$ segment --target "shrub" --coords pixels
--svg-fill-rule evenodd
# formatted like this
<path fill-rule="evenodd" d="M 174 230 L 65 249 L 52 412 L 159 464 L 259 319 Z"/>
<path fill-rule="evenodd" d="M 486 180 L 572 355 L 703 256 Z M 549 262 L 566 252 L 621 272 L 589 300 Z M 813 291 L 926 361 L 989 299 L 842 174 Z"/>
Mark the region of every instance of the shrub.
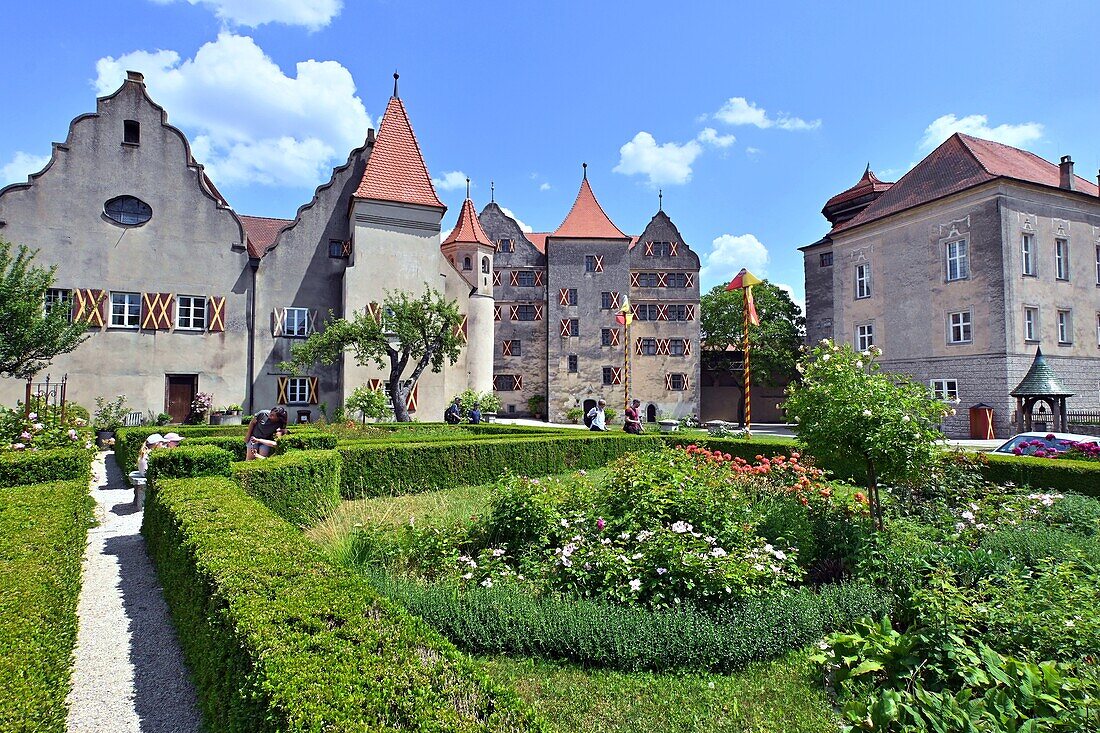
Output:
<path fill-rule="evenodd" d="M 93 451 L 81 449 L 54 449 L 39 451 L 0 452 L 0 488 L 56 481 L 81 480 L 87 483 L 91 478 L 90 467 Z"/>
<path fill-rule="evenodd" d="M 346 411 L 353 413 L 359 413 L 363 422 L 370 418 L 376 420 L 386 419 L 391 416 L 389 400 L 383 391 L 379 389 L 370 389 L 364 385 L 356 386 L 346 402 Z M 334 417 L 334 422 L 338 422 Z"/>
<path fill-rule="evenodd" d="M 289 433 L 279 438 L 277 442 L 276 454 L 297 450 L 331 450 L 337 447 L 338 440 L 335 435 L 314 430 L 293 430 Z"/>
<path fill-rule="evenodd" d="M 479 393 L 472 389 L 468 389 L 451 399 L 452 404 L 454 399 L 459 399 L 460 403 L 460 408 L 462 416 L 468 416 L 475 403 L 479 404 L 480 409 L 483 413 L 488 412 L 498 412 L 501 406 L 501 400 L 492 392 Z"/>
<path fill-rule="evenodd" d="M 304 526 L 314 523 L 332 511 L 340 502 L 340 455 L 334 451 L 294 451 L 288 454 L 245 463 L 241 462 L 233 465 L 233 476 L 248 494 L 259 500 L 278 515 L 295 525 Z"/>
<path fill-rule="evenodd" d="M 422 621 L 387 603 L 365 580 L 329 564 L 301 534 L 228 479 L 210 478 L 161 481 L 146 507 L 143 529 L 196 687 L 208 730 L 242 731 L 397 730 L 430 731 L 522 731 L 543 729 L 514 694 L 495 684 Z"/>
<path fill-rule="evenodd" d="M 125 475 L 137 468 L 138 452 L 149 435 L 164 432 L 162 428 L 151 426 L 124 428 L 117 431 L 114 448 L 116 461 Z M 177 426 L 174 431 L 188 440 L 182 445 L 188 445 L 193 438 L 238 436 L 243 445 L 246 426 L 219 426 L 203 425 L 201 426 Z"/>
<path fill-rule="evenodd" d="M 67 729 L 65 701 L 69 686 L 71 657 L 77 630 L 76 608 L 80 589 L 81 565 L 88 528 L 92 520 L 92 502 L 86 477 L 76 480 L 0 489 L 0 609 L 0 690 L 0 730 L 62 733 Z"/>
<path fill-rule="evenodd" d="M 243 461 L 246 457 L 246 444 L 242 436 L 215 436 L 195 437 L 186 437 L 184 442 L 179 446 L 192 447 L 204 445 L 215 446 L 232 454 L 234 461 Z"/>
<path fill-rule="evenodd" d="M 382 592 L 431 624 L 461 648 L 473 654 L 507 654 L 569 660 L 583 664 L 629 671 L 687 668 L 728 672 L 753 661 L 770 659 L 820 639 L 825 632 L 844 627 L 864 616 L 877 618 L 890 611 L 885 595 L 866 585 L 827 586 L 820 594 L 805 589 L 775 596 L 753 599 L 715 618 L 692 610 L 665 613 L 551 596 L 538 597 L 510 587 L 474 588 L 459 592 L 450 584 L 428 584 L 396 578 L 379 572 L 368 572 L 368 576 Z"/>
<path fill-rule="evenodd" d="M 150 483 L 154 484 L 160 479 L 206 476 L 229 476 L 232 453 L 212 445 L 202 445 L 188 446 L 182 445 L 176 448 L 154 450 L 149 455 L 149 464 L 146 475 Z"/>
<path fill-rule="evenodd" d="M 990 481 L 1001 484 L 1010 483 L 1023 486 L 1073 492 L 1100 497 L 1100 463 L 1093 461 L 1077 461 L 1066 459 L 1053 460 L 1023 456 L 1013 456 L 997 454 L 987 454 L 982 474 Z"/>

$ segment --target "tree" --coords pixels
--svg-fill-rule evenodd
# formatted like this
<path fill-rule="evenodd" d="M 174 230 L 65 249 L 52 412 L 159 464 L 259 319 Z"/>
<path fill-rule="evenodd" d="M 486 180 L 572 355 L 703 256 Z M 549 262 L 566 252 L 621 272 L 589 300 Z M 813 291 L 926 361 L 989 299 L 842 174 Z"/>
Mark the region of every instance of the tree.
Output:
<path fill-rule="evenodd" d="M 0 376 L 21 379 L 30 379 L 39 371 L 47 367 L 56 356 L 71 352 L 87 338 L 87 324 L 70 323 L 69 303 L 63 301 L 47 313 L 44 306 L 47 289 L 53 284 L 56 267 L 44 269 L 32 264 L 37 252 L 20 245 L 14 252 L 11 243 L 0 240 L 0 362 Z"/>
<path fill-rule="evenodd" d="M 797 378 L 796 368 L 805 334 L 805 319 L 798 305 L 793 302 L 786 291 L 766 280 L 752 289 L 760 324 L 749 326 L 750 361 L 754 383 L 772 386 Z M 727 370 L 740 377 L 743 371 L 744 296 L 742 290 L 727 291 L 724 285 L 718 285 L 702 296 L 700 309 L 702 338 L 705 349 L 703 357 L 708 367 Z M 741 393 L 740 414 L 744 413 L 743 381 L 735 380 Z"/>
<path fill-rule="evenodd" d="M 440 373 L 445 363 L 453 364 L 457 361 L 462 344 L 457 332 L 462 319 L 455 302 L 445 300 L 442 294 L 430 287 L 420 296 L 415 298 L 404 292 L 387 292 L 379 321 L 365 312 L 354 313 L 351 319 L 334 318 L 327 323 L 325 329 L 310 335 L 306 341 L 292 347 L 290 360 L 281 364 L 281 368 L 293 373 L 306 366 L 319 362 L 326 365 L 334 364 L 347 351 L 351 351 L 360 367 L 372 362 L 382 369 L 389 368 L 388 385 L 395 419 L 399 422 L 410 422 L 407 406 L 408 396 L 424 370 L 430 366 L 433 372 Z M 412 372 L 404 377 L 411 364 Z"/>
<path fill-rule="evenodd" d="M 927 473 L 935 463 L 943 437 L 938 425 L 945 416 L 955 412 L 950 406 L 933 396 L 927 387 L 905 376 L 882 372 L 877 360 L 882 351 L 876 347 L 858 353 L 848 345 L 838 346 L 826 338 L 799 363 L 803 379 L 788 386 L 787 413 L 797 424 L 798 438 L 812 455 L 827 463 L 856 460 L 864 465 L 871 514 L 877 529 L 882 529 L 883 520 L 878 481 L 893 482 Z"/>
<path fill-rule="evenodd" d="M 368 418 L 380 420 L 390 416 L 390 406 L 383 391 L 372 389 L 366 386 L 362 385 L 356 387 L 346 401 L 346 409 L 351 412 L 358 412 L 364 424 Z"/>

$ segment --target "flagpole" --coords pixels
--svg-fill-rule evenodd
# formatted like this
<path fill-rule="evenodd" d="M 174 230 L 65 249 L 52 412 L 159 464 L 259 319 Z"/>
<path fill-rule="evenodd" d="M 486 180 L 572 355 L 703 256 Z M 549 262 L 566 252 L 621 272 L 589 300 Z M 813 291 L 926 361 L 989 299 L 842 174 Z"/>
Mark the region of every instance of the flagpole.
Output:
<path fill-rule="evenodd" d="M 749 333 L 750 317 L 749 301 L 751 286 L 742 289 L 744 318 L 743 331 L 743 385 L 745 401 L 744 422 L 746 437 L 751 438 L 751 379 Z"/>
<path fill-rule="evenodd" d="M 630 406 L 629 404 L 631 373 L 630 354 L 630 328 L 632 319 L 624 318 L 625 322 L 624 355 L 625 370 L 624 389 L 624 416 L 626 408 Z"/>

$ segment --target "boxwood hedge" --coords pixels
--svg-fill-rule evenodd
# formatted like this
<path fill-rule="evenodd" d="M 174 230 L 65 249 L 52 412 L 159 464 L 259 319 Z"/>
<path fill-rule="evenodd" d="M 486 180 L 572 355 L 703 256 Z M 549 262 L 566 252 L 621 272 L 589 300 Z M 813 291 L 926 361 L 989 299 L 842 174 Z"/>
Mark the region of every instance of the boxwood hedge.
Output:
<path fill-rule="evenodd" d="M 0 488 L 27 485 L 55 481 L 80 480 L 85 481 L 85 487 L 90 479 L 90 466 L 94 451 L 81 449 L 62 448 L 37 451 L 16 451 L 0 453 Z"/>
<path fill-rule="evenodd" d="M 317 546 L 227 478 L 157 480 L 145 511 L 143 529 L 197 689 L 207 729 L 223 731 L 323 731 L 334 730 L 513 731 L 543 730 L 543 726 L 513 693 L 489 680 L 478 668 L 424 622 L 385 600 L 364 578 L 326 563 Z"/>
<path fill-rule="evenodd" d="M 0 730 L 63 733 L 66 728 L 65 698 L 68 692 L 72 655 L 77 629 L 76 609 L 80 588 L 81 566 L 88 528 L 93 517 L 88 478 L 0 489 L 0 603 L 0 690 Z"/>
<path fill-rule="evenodd" d="M 247 428 L 243 426 L 224 426 L 199 425 L 195 426 L 145 426 L 119 429 L 116 433 L 115 458 L 124 475 L 136 470 L 138 453 L 148 436 L 157 433 L 163 434 L 173 431 L 187 439 L 181 446 L 191 444 L 192 440 L 212 438 L 235 438 L 243 444 L 243 437 Z"/>
<path fill-rule="evenodd" d="M 983 473 L 987 479 L 999 483 L 1011 482 L 1021 486 L 1079 493 L 1100 497 L 1100 462 L 1015 456 L 991 453 L 986 455 L 986 461 L 982 468 Z"/>
<path fill-rule="evenodd" d="M 200 476 L 231 476 L 230 466 L 234 455 L 214 445 L 182 445 L 173 449 L 160 449 L 152 451 L 149 455 L 149 463 L 146 475 L 149 481 L 153 482 L 160 478 L 195 477 Z"/>
<path fill-rule="evenodd" d="M 304 526 L 314 523 L 337 507 L 340 502 L 340 477 L 341 459 L 337 451 L 295 451 L 263 460 L 235 463 L 232 468 L 234 477 L 248 494 L 256 498 L 281 517 L 298 526 Z"/>

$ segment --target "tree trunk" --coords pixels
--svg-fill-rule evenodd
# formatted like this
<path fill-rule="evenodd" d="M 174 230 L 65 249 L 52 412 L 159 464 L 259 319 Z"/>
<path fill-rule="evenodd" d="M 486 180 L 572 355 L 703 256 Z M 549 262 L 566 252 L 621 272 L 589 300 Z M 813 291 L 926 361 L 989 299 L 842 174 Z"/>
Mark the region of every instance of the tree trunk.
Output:
<path fill-rule="evenodd" d="M 882 531 L 884 526 L 877 481 L 877 475 L 874 462 L 868 459 L 867 464 L 867 477 L 868 499 L 870 509 L 874 528 L 878 531 Z"/>
<path fill-rule="evenodd" d="M 411 420 L 407 407 L 407 401 L 409 388 L 404 387 L 401 378 L 401 370 L 397 369 L 396 365 L 391 370 L 388 383 L 391 397 L 391 405 L 393 409 L 396 422 L 410 422 Z"/>

